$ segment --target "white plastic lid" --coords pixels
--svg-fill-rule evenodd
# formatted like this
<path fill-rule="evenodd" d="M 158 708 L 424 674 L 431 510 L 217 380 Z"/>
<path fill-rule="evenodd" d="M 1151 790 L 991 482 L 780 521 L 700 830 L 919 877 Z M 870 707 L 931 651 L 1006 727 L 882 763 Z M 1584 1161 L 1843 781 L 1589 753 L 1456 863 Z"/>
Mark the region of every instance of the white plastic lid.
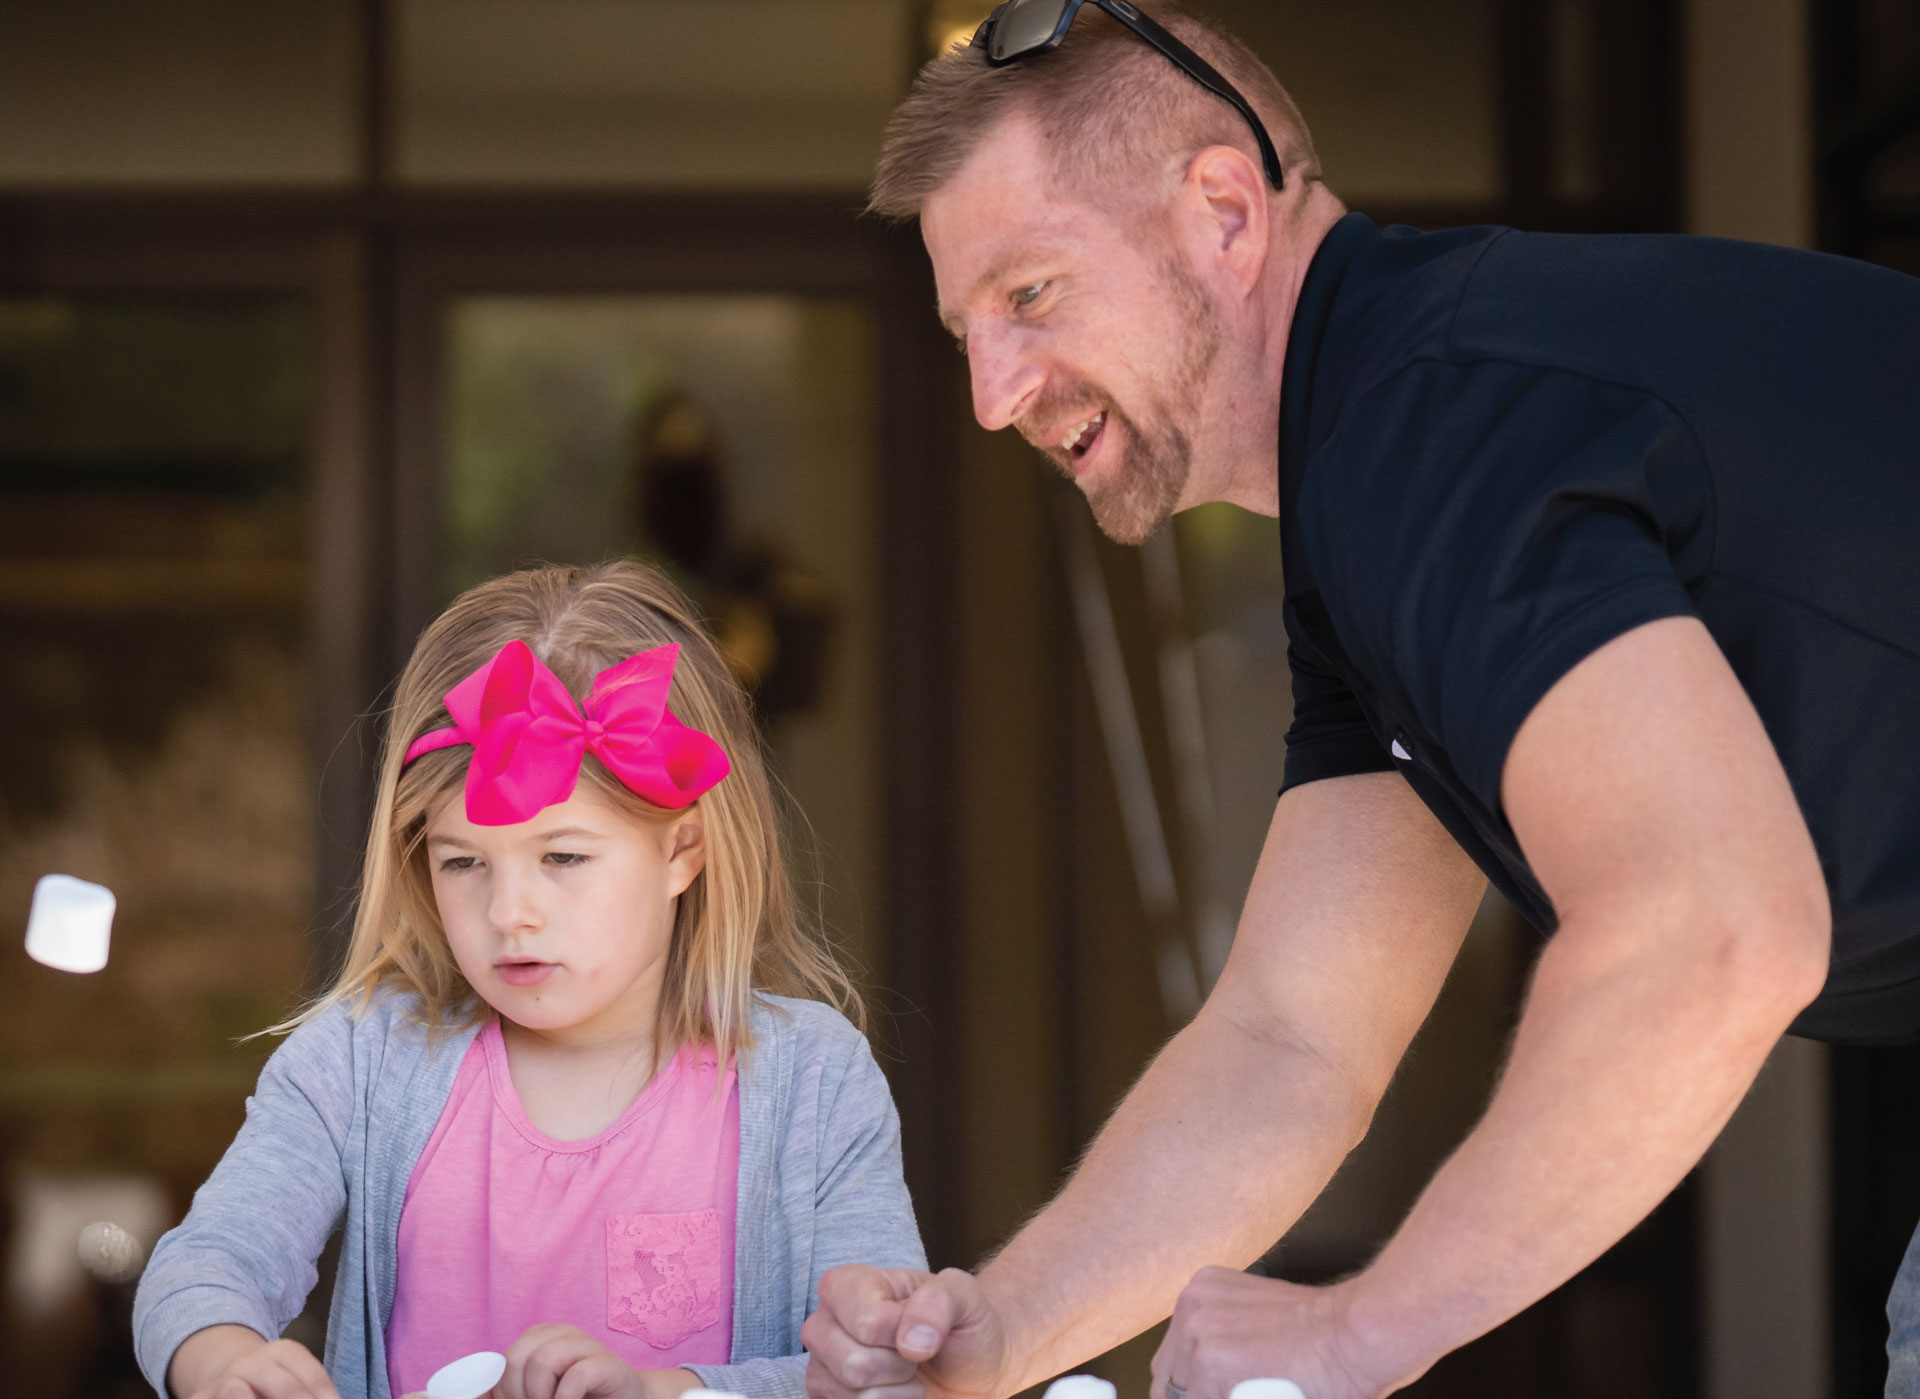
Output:
<path fill-rule="evenodd" d="M 1305 1399 L 1304 1393 L 1297 1384 L 1287 1379 L 1275 1378 L 1251 1378 L 1237 1383 L 1230 1392 L 1229 1399 Z"/>
<path fill-rule="evenodd" d="M 37 961 L 59 970 L 80 973 L 96 972 L 106 965 L 113 917 L 116 907 L 115 895 L 106 887 L 63 874 L 50 874 L 38 879 L 33 894 L 26 935 L 26 952 Z"/>
<path fill-rule="evenodd" d="M 1045 1392 L 1045 1399 L 1116 1399 L 1116 1387 L 1110 1382 L 1095 1376 L 1082 1374 L 1063 1377 L 1053 1382 Z"/>
<path fill-rule="evenodd" d="M 484 1351 L 475 1353 L 454 1361 L 435 1372 L 428 1382 L 426 1392 L 428 1399 L 481 1399 L 500 1381 L 506 1369 L 506 1357 L 499 1352 Z"/>

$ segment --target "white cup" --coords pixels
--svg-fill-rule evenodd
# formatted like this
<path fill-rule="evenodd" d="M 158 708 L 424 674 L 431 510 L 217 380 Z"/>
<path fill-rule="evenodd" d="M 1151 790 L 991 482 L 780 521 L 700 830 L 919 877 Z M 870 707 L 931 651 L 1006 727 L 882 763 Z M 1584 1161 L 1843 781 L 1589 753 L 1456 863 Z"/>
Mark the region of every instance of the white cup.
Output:
<path fill-rule="evenodd" d="M 34 889 L 26 935 L 26 952 L 38 962 L 60 970 L 81 973 L 95 972 L 106 966 L 112 922 L 116 906 L 115 895 L 106 887 L 63 874 L 49 874 L 39 879 Z"/>

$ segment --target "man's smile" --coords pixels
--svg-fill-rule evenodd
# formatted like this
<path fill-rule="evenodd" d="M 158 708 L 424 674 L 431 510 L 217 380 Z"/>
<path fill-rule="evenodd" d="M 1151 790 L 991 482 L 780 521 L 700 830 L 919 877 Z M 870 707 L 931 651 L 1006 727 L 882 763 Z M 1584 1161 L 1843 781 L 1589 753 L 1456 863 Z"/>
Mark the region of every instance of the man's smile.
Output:
<path fill-rule="evenodd" d="M 1072 417 L 1043 408 L 1018 425 L 1018 432 L 1070 478 L 1078 478 L 1095 464 L 1089 459 L 1106 437 L 1112 411 L 1111 406 L 1097 408 L 1085 403 L 1071 411 Z"/>
<path fill-rule="evenodd" d="M 1060 440 L 1060 447 L 1076 467 L 1090 452 L 1103 431 L 1107 416 L 1106 410 L 1102 410 L 1069 429 Z"/>

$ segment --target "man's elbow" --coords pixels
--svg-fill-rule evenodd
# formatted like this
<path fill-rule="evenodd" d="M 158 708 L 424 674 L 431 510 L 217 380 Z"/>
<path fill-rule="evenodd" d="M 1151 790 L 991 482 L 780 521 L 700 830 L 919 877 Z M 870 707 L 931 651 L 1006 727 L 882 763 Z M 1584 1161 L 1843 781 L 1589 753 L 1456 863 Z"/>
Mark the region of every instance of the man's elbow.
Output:
<path fill-rule="evenodd" d="M 1831 960 L 1831 909 L 1824 896 L 1817 907 L 1770 931 L 1764 943 L 1764 965 L 1760 971 L 1765 985 L 1790 1021 L 1819 997 L 1827 981 Z"/>
<path fill-rule="evenodd" d="M 1365 1138 L 1392 1077 L 1393 1065 L 1380 1055 L 1357 1054 L 1317 1040 L 1262 1004 L 1259 1014 L 1240 1014 L 1230 1007 L 1230 998 L 1217 992 L 1194 1024 L 1207 1026 L 1230 1039 L 1214 1043 L 1206 1052 L 1215 1063 L 1243 1062 L 1258 1069 L 1247 1074 L 1248 1082 L 1263 1086 L 1276 1097 L 1272 1119 L 1297 1124 L 1307 1118 L 1316 1122 L 1315 1138 L 1337 1147 L 1342 1158 Z"/>
<path fill-rule="evenodd" d="M 1338 1144 L 1342 1157 L 1359 1146 L 1369 1133 L 1378 1109 L 1392 1081 L 1394 1066 L 1375 1061 L 1367 1064 L 1353 1062 L 1339 1063 L 1324 1057 L 1318 1062 L 1320 1091 L 1317 1096 L 1325 1122 L 1327 1140 Z"/>
<path fill-rule="evenodd" d="M 1776 888 L 1716 899 L 1702 912 L 1709 929 L 1710 961 L 1724 989 L 1723 1002 L 1745 1008 L 1757 1019 L 1784 1030 L 1823 990 L 1830 967 L 1831 911 L 1823 881 L 1815 888 Z"/>
<path fill-rule="evenodd" d="M 1823 880 L 1717 882 L 1696 878 L 1619 890 L 1602 904 L 1585 906 L 1563 915 L 1555 970 L 1547 976 L 1577 981 L 1621 972 L 1647 980 L 1654 995 L 1691 1007 L 1714 1006 L 1724 1027 L 1744 1037 L 1757 1032 L 1775 1038 L 1821 993 L 1829 971 L 1831 914 Z"/>

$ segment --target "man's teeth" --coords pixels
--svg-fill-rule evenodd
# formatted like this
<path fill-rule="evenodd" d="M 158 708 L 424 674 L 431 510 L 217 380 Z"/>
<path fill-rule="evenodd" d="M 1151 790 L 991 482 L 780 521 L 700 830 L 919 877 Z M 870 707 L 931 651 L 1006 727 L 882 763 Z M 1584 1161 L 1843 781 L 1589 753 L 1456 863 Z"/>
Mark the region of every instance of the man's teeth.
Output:
<path fill-rule="evenodd" d="M 1067 451 L 1072 451 L 1085 440 L 1090 438 L 1093 432 L 1104 422 L 1104 410 L 1072 428 L 1061 440 L 1061 449 Z"/>

